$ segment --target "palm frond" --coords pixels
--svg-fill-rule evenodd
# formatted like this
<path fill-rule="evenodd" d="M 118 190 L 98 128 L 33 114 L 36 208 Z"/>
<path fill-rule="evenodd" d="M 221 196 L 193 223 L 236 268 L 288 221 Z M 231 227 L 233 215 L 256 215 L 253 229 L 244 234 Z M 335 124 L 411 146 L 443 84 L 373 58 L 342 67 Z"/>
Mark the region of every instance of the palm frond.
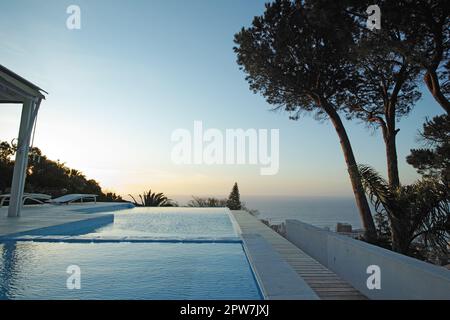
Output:
<path fill-rule="evenodd" d="M 447 251 L 447 246 L 450 240 L 450 212 L 449 207 L 450 193 L 446 184 L 434 179 L 422 179 L 410 185 L 402 186 L 394 189 L 371 167 L 360 164 L 359 168 L 363 186 L 378 214 L 386 213 L 391 229 L 393 250 L 412 255 L 418 254 L 425 256 L 432 251 L 441 253 L 445 255 Z"/>
<path fill-rule="evenodd" d="M 151 191 L 151 189 L 147 192 L 143 192 L 143 194 L 139 194 L 138 196 L 141 202 L 139 203 L 137 202 L 135 198 L 131 195 L 130 196 L 133 200 L 135 205 L 137 206 L 150 207 L 172 207 L 177 206 L 177 203 L 173 201 L 174 200 L 168 198 L 162 193 L 156 193 Z"/>
<path fill-rule="evenodd" d="M 370 200 L 374 206 L 376 211 L 380 213 L 385 213 L 392 216 L 396 206 L 395 203 L 395 198 L 392 191 L 389 186 L 387 182 L 376 170 L 371 167 L 367 165 L 359 165 L 358 167 L 363 187 Z"/>

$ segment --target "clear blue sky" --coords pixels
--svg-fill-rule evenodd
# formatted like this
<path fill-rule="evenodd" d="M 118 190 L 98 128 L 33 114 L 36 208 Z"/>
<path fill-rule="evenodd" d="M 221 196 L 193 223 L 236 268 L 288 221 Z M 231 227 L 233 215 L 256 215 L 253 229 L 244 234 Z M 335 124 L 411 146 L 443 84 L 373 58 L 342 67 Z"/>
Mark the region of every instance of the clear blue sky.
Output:
<path fill-rule="evenodd" d="M 269 111 L 271 107 L 259 96 L 252 93 L 236 63 L 232 36 L 264 11 L 264 0 L 120 1 L 30 1 L 16 0 L 0 3 L 0 63 L 50 92 L 39 113 L 35 144 L 52 159 L 59 159 L 100 182 L 103 187 L 123 194 L 134 193 L 150 188 L 172 195 L 226 195 L 237 180 L 243 195 L 347 196 L 352 193 L 337 136 L 329 123 L 319 123 L 308 117 L 296 122 L 288 120 L 288 115 Z M 280 170 L 276 176 L 259 176 L 259 167 L 250 165 L 238 166 L 176 166 L 170 161 L 171 133 L 178 128 L 192 129 L 194 120 L 201 120 L 206 128 L 280 128 Z M 404 160 L 411 147 L 417 146 L 417 132 L 426 117 L 443 112 L 424 90 L 424 97 L 411 114 L 399 123 L 398 150 L 402 183 L 408 183 L 417 178 L 415 171 Z M 379 132 L 374 132 L 355 122 L 346 124 L 358 162 L 370 164 L 385 173 L 384 147 Z M 0 105 L 0 140 L 10 140 L 17 135 L 20 113 L 18 105 Z M 66 29 L 66 8 L 72 4 L 80 5 L 82 30 Z"/>

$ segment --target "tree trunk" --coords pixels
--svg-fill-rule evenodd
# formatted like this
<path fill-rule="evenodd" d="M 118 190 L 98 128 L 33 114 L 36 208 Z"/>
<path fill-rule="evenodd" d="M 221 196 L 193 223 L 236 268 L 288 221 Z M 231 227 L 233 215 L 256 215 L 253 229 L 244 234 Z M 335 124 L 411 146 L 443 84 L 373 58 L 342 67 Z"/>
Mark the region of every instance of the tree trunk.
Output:
<path fill-rule="evenodd" d="M 368 202 L 363 188 L 358 168 L 350 142 L 344 126 L 337 112 L 332 106 L 324 105 L 324 109 L 330 118 L 333 125 L 339 137 L 341 146 L 344 156 L 351 182 L 354 195 L 365 232 L 365 237 L 368 242 L 373 242 L 377 239 L 375 226 Z"/>
<path fill-rule="evenodd" d="M 398 162 L 396 146 L 396 136 L 398 131 L 395 126 L 395 111 L 396 97 L 394 101 L 390 101 L 389 104 L 385 110 L 385 115 L 386 123 L 382 125 L 382 129 L 383 137 L 385 144 L 387 165 L 388 179 L 389 185 L 393 188 L 398 188 L 400 185 L 400 181 L 398 167 Z"/>
<path fill-rule="evenodd" d="M 396 221 L 394 225 L 391 221 L 391 231 L 392 251 L 400 253 L 408 256 L 409 252 L 410 243 L 408 240 L 405 236 L 406 233 L 407 235 L 407 228 L 400 223 L 400 221 Z"/>
<path fill-rule="evenodd" d="M 403 251 L 402 248 L 400 237 L 397 231 L 395 228 L 391 228 L 391 235 L 392 247 L 392 251 L 400 253 L 406 253 L 401 251 Z"/>
<path fill-rule="evenodd" d="M 444 95 L 441 90 L 441 89 L 436 71 L 432 70 L 428 70 L 425 75 L 424 77 L 424 81 L 434 98 L 449 115 L 450 112 L 450 102 Z"/>
<path fill-rule="evenodd" d="M 391 187 L 396 188 L 400 186 L 399 174 L 398 169 L 398 163 L 396 147 L 396 139 L 395 132 L 387 135 L 385 139 L 386 152 L 387 160 L 388 182 Z"/>

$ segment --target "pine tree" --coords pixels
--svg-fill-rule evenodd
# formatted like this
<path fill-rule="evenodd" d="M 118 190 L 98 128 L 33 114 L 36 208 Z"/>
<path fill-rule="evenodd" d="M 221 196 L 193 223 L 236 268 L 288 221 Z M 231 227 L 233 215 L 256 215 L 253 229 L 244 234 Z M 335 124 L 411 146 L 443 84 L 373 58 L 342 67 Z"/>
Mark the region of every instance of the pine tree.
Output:
<path fill-rule="evenodd" d="M 423 142 L 424 148 L 414 149 L 411 150 L 411 154 L 407 156 L 407 162 L 415 168 L 417 172 L 427 178 L 441 179 L 445 183 L 450 185 L 450 116 L 443 114 L 425 122 L 422 132 L 420 134 L 420 140 Z"/>
<path fill-rule="evenodd" d="M 266 5 L 266 9 L 263 15 L 255 17 L 251 26 L 243 29 L 235 35 L 235 45 L 234 50 L 237 55 L 237 63 L 244 72 L 251 91 L 261 94 L 274 109 L 287 111 L 290 119 L 297 120 L 305 113 L 313 114 L 316 119 L 328 119 L 338 135 L 353 191 L 367 241 L 372 242 L 376 241 L 376 230 L 372 214 L 362 184 L 351 142 L 344 124 L 342 113 L 354 104 L 355 98 L 364 96 L 368 89 L 359 82 L 359 67 L 354 63 L 355 45 L 359 31 L 354 32 L 353 17 L 347 17 L 344 11 L 337 12 L 336 9 L 341 7 L 341 1 L 307 1 L 307 5 L 303 5 L 304 1 L 276 0 Z"/>
<path fill-rule="evenodd" d="M 240 196 L 238 187 L 237 183 L 235 183 L 231 192 L 228 199 L 227 203 L 227 207 L 231 210 L 240 210 L 242 209 L 242 205 L 240 201 Z"/>

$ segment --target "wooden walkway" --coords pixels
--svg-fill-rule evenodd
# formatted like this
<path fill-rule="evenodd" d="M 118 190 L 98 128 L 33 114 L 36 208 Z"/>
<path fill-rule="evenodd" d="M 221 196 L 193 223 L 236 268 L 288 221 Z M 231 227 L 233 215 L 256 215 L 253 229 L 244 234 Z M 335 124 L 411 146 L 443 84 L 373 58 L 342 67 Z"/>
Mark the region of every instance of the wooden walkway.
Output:
<path fill-rule="evenodd" d="M 349 284 L 341 279 L 334 273 L 308 255 L 286 239 L 268 227 L 256 218 L 244 211 L 232 211 L 235 218 L 241 229 L 243 234 L 258 234 L 271 244 L 272 246 L 306 282 L 316 293 L 322 300 L 360 300 L 367 299 L 364 295 L 354 288 Z"/>

